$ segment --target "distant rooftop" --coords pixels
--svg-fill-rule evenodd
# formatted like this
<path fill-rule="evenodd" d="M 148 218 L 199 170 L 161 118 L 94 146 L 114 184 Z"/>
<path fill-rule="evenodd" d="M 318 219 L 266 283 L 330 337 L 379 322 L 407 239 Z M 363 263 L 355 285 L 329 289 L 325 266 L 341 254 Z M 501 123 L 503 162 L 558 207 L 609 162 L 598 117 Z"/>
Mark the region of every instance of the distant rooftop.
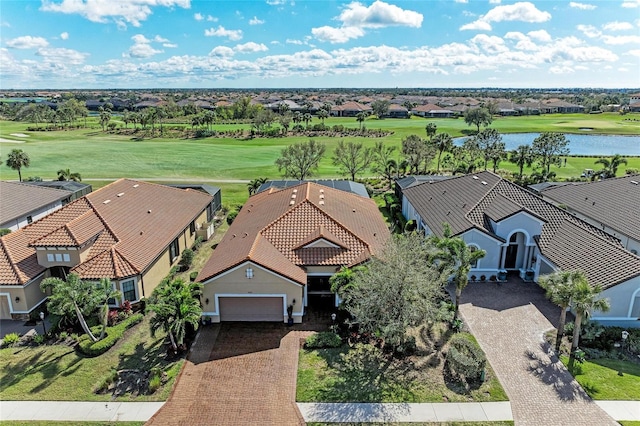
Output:
<path fill-rule="evenodd" d="M 357 182 L 345 180 L 309 180 L 305 181 L 295 180 L 270 180 L 261 185 L 257 192 L 258 193 L 262 192 L 271 188 L 284 189 L 293 186 L 299 185 L 305 182 L 312 182 L 321 185 L 355 194 L 363 197 L 370 198 L 365 186 L 362 184 Z"/>

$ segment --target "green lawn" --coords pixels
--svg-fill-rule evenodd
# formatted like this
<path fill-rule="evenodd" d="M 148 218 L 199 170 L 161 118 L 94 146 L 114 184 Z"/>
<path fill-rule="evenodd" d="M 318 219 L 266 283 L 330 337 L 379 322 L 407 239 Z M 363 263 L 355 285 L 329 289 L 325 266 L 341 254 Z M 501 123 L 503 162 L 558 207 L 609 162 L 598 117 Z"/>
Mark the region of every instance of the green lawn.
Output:
<path fill-rule="evenodd" d="M 184 360 L 166 361 L 163 356 L 165 350 L 163 343 L 165 337 L 162 332 L 152 338 L 149 331 L 149 320 L 148 315 L 142 322 L 125 333 L 124 337 L 116 345 L 103 355 L 93 358 L 83 357 L 71 347 L 62 345 L 49 345 L 34 347 L 23 347 L 0 349 L 0 400 L 48 400 L 81 401 L 112 401 L 111 395 L 96 395 L 93 389 L 100 384 L 112 369 L 150 369 L 157 366 L 167 373 L 169 379 L 167 384 L 153 394 L 136 397 L 135 401 L 162 401 L 167 399 L 177 375 Z M 114 399 L 121 402 L 132 400 L 128 395 Z"/>
<path fill-rule="evenodd" d="M 158 138 L 138 140 L 130 136 L 105 133 L 90 119 L 91 128 L 63 131 L 25 131 L 29 123 L 0 121 L 0 138 L 21 141 L 25 143 L 0 143 L 1 157 L 10 149 L 20 148 L 31 156 L 31 166 L 23 170 L 23 176 L 39 176 L 45 179 L 54 179 L 58 169 L 68 168 L 81 174 L 85 180 L 126 177 L 204 180 L 251 179 L 258 177 L 277 178 L 281 176 L 274 164 L 284 146 L 305 140 L 309 137 L 297 136 L 282 138 L 260 138 L 245 140 L 224 138 L 184 139 Z M 502 132 L 533 132 L 549 130 L 580 133 L 579 127 L 592 127 L 596 130 L 586 133 L 640 134 L 640 114 L 622 116 L 615 114 L 586 115 L 582 114 L 555 115 L 496 118 L 491 126 Z M 370 119 L 365 123 L 368 129 L 391 130 L 394 134 L 381 138 L 348 137 L 371 147 L 379 140 L 399 147 L 402 138 L 410 134 L 417 134 L 425 138 L 425 127 L 428 122 L 436 122 L 439 131 L 446 131 L 457 137 L 472 129 L 461 119 L 424 119 L 415 117 L 407 120 L 384 120 Z M 331 162 L 331 153 L 341 138 L 318 137 L 327 147 L 327 154 L 320 164 L 318 177 L 339 177 L 339 171 Z M 594 158 L 575 158 L 571 157 L 564 168 L 554 169 L 560 177 L 578 176 L 584 168 L 594 168 Z M 353 118 L 332 118 L 326 121 L 328 125 L 342 124 L 347 127 L 357 128 L 358 124 Z M 0 179 L 16 179 L 17 173 L 3 165 L 0 169 Z M 630 159 L 628 167 L 640 168 L 640 157 Z M 501 168 L 515 170 L 515 165 L 503 162 Z M 27 138 L 14 136 L 21 133 L 26 134 Z"/>
<path fill-rule="evenodd" d="M 619 422 L 621 426 L 640 426 L 640 421 L 619 421 L 618 424 Z"/>
<path fill-rule="evenodd" d="M 340 348 L 311 350 L 301 349 L 299 356 L 296 401 L 302 402 L 465 402 L 504 401 L 508 399 L 493 371 L 487 366 L 487 380 L 479 386 L 468 389 L 456 382 L 445 380 L 442 371 L 443 360 L 434 353 L 429 355 L 418 355 L 402 361 L 390 360 L 386 357 L 359 359 L 351 365 L 344 363 L 340 356 L 350 350 L 346 345 Z"/>
<path fill-rule="evenodd" d="M 605 358 L 588 360 L 581 364 L 576 363 L 574 368 L 573 375 L 590 397 L 596 400 L 640 400 L 640 364 L 619 360 Z M 561 357 L 562 361 L 566 366 L 568 363 L 568 357 Z"/>

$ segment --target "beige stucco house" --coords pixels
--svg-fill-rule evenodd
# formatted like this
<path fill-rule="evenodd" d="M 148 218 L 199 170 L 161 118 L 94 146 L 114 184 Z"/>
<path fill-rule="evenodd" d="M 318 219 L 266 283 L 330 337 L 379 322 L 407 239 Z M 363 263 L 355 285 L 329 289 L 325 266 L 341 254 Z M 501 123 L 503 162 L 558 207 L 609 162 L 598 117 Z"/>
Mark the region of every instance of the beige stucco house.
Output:
<path fill-rule="evenodd" d="M 389 236 L 389 231 L 374 201 L 364 196 L 311 182 L 304 182 L 282 189 L 272 187 L 249 198 L 197 278 L 203 284 L 203 315 L 215 321 L 272 321 L 287 322 L 289 318 L 287 308 L 291 305 L 293 322 L 302 322 L 306 306 L 335 307 L 337 297 L 330 292 L 329 278 L 343 266 L 352 266 L 365 262 L 378 252 Z"/>
<path fill-rule="evenodd" d="M 134 302 L 150 295 L 153 290 L 177 263 L 183 250 L 191 246 L 199 235 L 206 237 L 211 234 L 213 213 L 212 196 L 196 190 L 176 188 L 127 179 L 121 179 L 70 203 L 62 208 L 19 230 L 0 238 L 0 319 L 19 319 L 27 317 L 44 303 L 47 297 L 40 289 L 40 282 L 47 277 L 64 277 L 71 272 L 86 280 L 110 279 L 122 295 L 116 306 L 127 300 Z"/>

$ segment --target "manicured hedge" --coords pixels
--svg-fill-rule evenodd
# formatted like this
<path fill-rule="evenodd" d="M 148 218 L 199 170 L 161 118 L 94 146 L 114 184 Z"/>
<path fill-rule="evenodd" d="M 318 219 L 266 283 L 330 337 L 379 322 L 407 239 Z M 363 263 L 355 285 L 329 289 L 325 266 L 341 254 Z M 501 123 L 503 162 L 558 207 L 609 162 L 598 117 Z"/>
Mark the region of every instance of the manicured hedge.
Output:
<path fill-rule="evenodd" d="M 123 335 L 125 331 L 143 320 L 143 315 L 139 313 L 131 316 L 113 327 L 107 327 L 106 334 L 104 338 L 96 342 L 92 341 L 89 336 L 85 334 L 80 337 L 78 341 L 78 348 L 85 355 L 93 357 L 98 356 L 104 353 L 114 346 Z M 101 333 L 101 326 L 91 328 L 91 330 L 94 335 Z"/>
<path fill-rule="evenodd" d="M 340 347 L 342 343 L 341 337 L 332 332 L 321 332 L 312 335 L 308 337 L 305 341 L 305 348 L 309 349 L 328 348 L 333 348 Z"/>
<path fill-rule="evenodd" d="M 451 370 L 456 374 L 463 376 L 467 379 L 474 379 L 479 378 L 485 367 L 486 363 L 486 358 L 482 350 L 475 340 L 462 333 L 453 336 L 449 342 L 450 344 L 447 354 L 447 361 Z"/>

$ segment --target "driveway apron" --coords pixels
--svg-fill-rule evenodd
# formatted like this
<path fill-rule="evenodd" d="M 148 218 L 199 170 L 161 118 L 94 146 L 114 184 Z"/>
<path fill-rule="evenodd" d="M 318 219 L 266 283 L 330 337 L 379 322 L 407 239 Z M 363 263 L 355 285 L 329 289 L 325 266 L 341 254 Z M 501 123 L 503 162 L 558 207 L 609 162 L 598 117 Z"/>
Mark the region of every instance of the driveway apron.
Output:
<path fill-rule="evenodd" d="M 463 292 L 460 309 L 464 322 L 476 337 L 506 391 L 511 403 L 515 425 L 565 425 L 595 426 L 616 425 L 618 424 L 592 401 L 557 358 L 552 353 L 548 344 L 544 343 L 544 332 L 553 328 L 559 317 L 560 310 L 547 301 L 541 288 L 536 283 L 524 283 L 517 279 L 511 279 L 506 283 L 470 283 Z"/>
<path fill-rule="evenodd" d="M 295 402 L 295 390 L 300 338 L 307 336 L 309 332 L 293 330 L 282 324 L 252 323 L 225 323 L 218 325 L 205 327 L 201 332 L 171 396 L 165 405 L 147 424 L 152 425 L 294 425 L 305 424 Z"/>

